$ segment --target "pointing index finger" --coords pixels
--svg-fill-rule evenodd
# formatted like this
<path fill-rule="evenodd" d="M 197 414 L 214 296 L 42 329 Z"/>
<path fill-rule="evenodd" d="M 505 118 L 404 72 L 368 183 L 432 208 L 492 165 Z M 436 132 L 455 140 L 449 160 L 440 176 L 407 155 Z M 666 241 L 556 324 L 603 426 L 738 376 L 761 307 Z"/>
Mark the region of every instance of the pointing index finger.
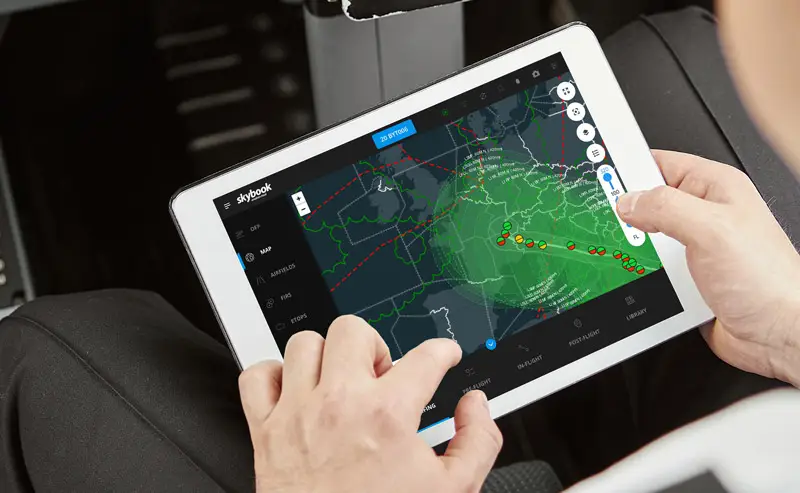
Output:
<path fill-rule="evenodd" d="M 423 409 L 431 400 L 434 394 L 448 370 L 452 368 L 460 362 L 462 355 L 460 346 L 455 342 L 449 339 L 433 339 L 425 342 L 408 353 L 396 363 L 394 367 L 380 379 L 383 383 L 398 399 L 417 420 Z"/>

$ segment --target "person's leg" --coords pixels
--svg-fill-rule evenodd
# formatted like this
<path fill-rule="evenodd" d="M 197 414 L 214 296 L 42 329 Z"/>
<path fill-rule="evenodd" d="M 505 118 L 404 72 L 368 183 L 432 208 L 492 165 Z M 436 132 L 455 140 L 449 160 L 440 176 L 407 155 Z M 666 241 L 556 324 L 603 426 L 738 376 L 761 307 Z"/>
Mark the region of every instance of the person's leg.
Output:
<path fill-rule="evenodd" d="M 732 165 L 748 173 L 790 236 L 800 235 L 800 189 L 792 175 L 758 133 L 739 100 L 726 67 L 716 35 L 716 23 L 712 15 L 700 9 L 691 8 L 677 12 L 644 18 L 627 26 L 604 42 L 603 47 L 640 126 L 651 147 L 692 153 Z M 635 358 L 623 365 L 631 394 L 631 401 L 641 441 L 647 442 L 684 424 L 712 413 L 743 398 L 777 386 L 779 382 L 740 371 L 719 360 L 708 348 L 697 331 L 693 331 Z"/>
<path fill-rule="evenodd" d="M 0 324 L 0 492 L 52 491 L 249 491 L 254 487 L 252 449 L 239 401 L 237 381 L 239 371 L 227 348 L 193 327 L 158 295 L 129 291 L 105 291 L 40 299 L 24 306 Z"/>

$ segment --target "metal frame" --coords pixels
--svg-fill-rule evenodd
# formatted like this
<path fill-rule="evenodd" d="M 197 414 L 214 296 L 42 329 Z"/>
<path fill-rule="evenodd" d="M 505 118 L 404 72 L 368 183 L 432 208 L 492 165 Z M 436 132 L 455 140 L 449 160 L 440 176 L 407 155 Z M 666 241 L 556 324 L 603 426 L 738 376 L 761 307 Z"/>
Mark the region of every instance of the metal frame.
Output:
<path fill-rule="evenodd" d="M 5 208 L 6 214 L 11 235 L 12 235 L 15 253 L 15 259 L 19 267 L 19 274 L 26 301 L 32 300 L 35 296 L 33 280 L 29 265 L 15 204 L 13 194 L 2 147 L 2 141 L 0 141 L 0 193 L 3 198 L 2 204 L 0 206 Z"/>
<path fill-rule="evenodd" d="M 342 15 L 324 16 L 305 9 L 305 23 L 314 98 L 318 126 L 323 127 L 347 118 L 366 109 L 422 86 L 433 80 L 462 69 L 465 62 L 464 47 L 463 8 L 461 3 L 358 23 Z"/>
<path fill-rule="evenodd" d="M 52 5 L 66 2 L 71 0 L 2 0 L 2 4 L 0 4 L 0 16 L 13 13 L 19 11 Z"/>
<path fill-rule="evenodd" d="M 10 230 L 13 238 L 16 260 L 19 266 L 19 273 L 22 283 L 25 299 L 30 302 L 35 296 L 33 281 L 28 262 L 15 205 L 1 140 L 0 141 L 0 193 L 3 197 L 3 201 L 0 206 L 5 208 Z M 54 2 L 49 2 L 32 0 L 27 2 L 11 0 L 11 4 L 0 6 L 0 11 L 9 11 L 12 4 L 20 8 Z M 2 43 L 3 37 L 10 22 L 10 15 L 0 15 L 0 43 Z M 15 311 L 16 307 L 0 308 L 0 319 Z"/>

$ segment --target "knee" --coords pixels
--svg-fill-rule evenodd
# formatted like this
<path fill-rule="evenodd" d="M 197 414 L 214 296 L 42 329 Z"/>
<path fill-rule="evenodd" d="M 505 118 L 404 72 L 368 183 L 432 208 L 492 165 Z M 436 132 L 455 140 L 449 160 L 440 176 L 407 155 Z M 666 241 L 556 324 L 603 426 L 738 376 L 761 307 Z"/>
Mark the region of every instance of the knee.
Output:
<path fill-rule="evenodd" d="M 104 290 L 99 291 L 43 297 L 25 304 L 0 323 L 0 334 L 6 332 L 6 338 L 19 337 L 39 340 L 35 333 L 77 349 L 93 350 L 108 349 L 134 343 L 139 337 L 184 329 L 189 330 L 191 324 L 159 295 L 151 292 L 131 290 Z M 0 338 L 0 345 L 9 344 Z"/>
<path fill-rule="evenodd" d="M 11 318 L 22 318 L 34 321 L 47 327 L 56 328 L 63 326 L 91 324 L 112 325 L 123 325 L 134 316 L 138 318 L 145 317 L 153 313 L 176 312 L 159 294 L 146 291 L 122 289 L 105 290 L 76 293 L 72 294 L 49 296 L 38 298 L 22 306 L 14 312 Z"/>

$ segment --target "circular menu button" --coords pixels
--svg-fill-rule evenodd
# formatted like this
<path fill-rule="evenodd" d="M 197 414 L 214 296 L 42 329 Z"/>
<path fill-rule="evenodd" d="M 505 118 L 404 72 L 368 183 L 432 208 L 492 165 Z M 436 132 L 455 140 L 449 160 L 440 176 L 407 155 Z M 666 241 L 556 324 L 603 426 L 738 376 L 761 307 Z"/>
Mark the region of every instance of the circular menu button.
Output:
<path fill-rule="evenodd" d="M 581 141 L 586 142 L 592 142 L 596 135 L 596 131 L 594 126 L 588 123 L 583 123 L 578 126 L 577 131 L 577 136 Z"/>
<path fill-rule="evenodd" d="M 606 152 L 605 148 L 601 145 L 597 144 L 591 144 L 587 149 L 587 158 L 593 163 L 599 163 L 603 161 L 606 156 Z"/>
<path fill-rule="evenodd" d="M 567 115 L 570 120 L 575 121 L 580 121 L 584 118 L 586 113 L 585 108 L 582 104 L 575 102 L 570 104 L 567 108 Z"/>
<path fill-rule="evenodd" d="M 565 101 L 570 101 L 575 97 L 576 93 L 575 87 L 572 83 L 564 81 L 560 83 L 557 87 L 557 93 L 560 98 Z"/>

